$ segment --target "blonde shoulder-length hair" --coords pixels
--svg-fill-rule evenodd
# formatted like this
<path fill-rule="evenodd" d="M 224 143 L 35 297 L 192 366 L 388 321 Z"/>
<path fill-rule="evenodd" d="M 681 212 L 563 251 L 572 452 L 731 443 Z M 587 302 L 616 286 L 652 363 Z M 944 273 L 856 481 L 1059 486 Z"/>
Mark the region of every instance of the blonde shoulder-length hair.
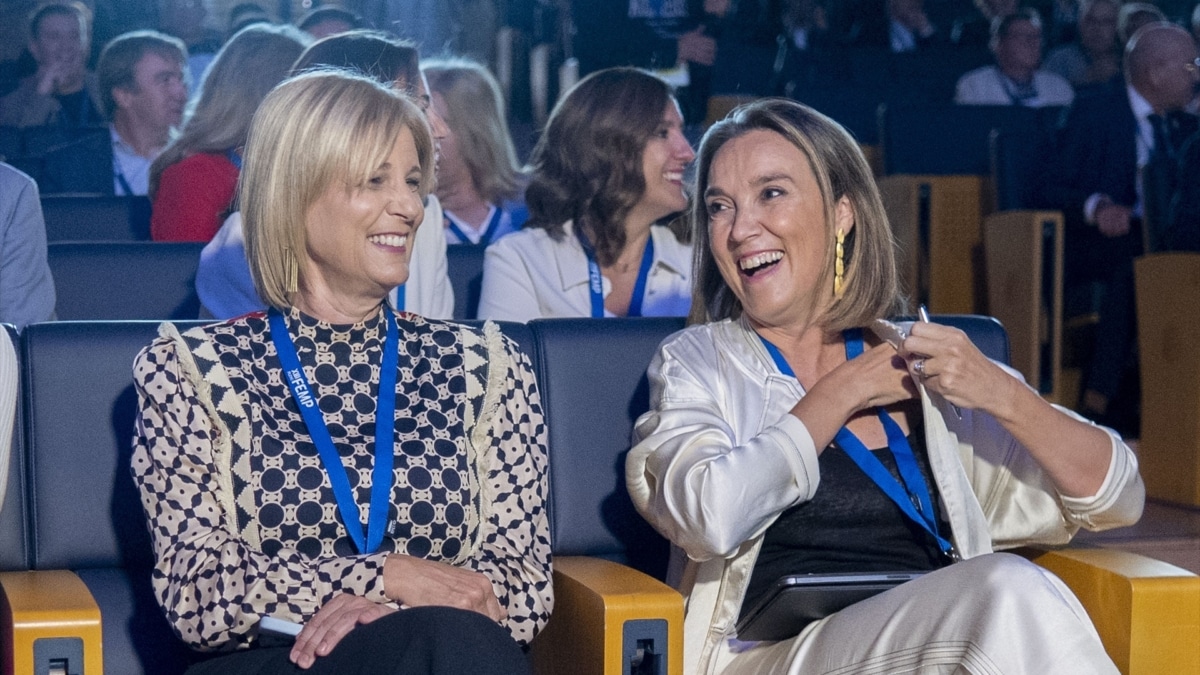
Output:
<path fill-rule="evenodd" d="M 505 117 L 503 96 L 496 78 L 481 64 L 464 58 L 449 58 L 423 62 L 422 69 L 428 80 L 430 93 L 440 95 L 445 101 L 446 113 L 444 117 L 460 147 L 459 153 L 467 167 L 475 188 L 484 199 L 495 204 L 519 197 L 525 178 L 520 167 Z"/>
<path fill-rule="evenodd" d="M 400 132 L 407 128 L 413 135 L 421 171 L 420 195 L 423 200 L 432 186 L 434 147 L 429 127 L 419 109 L 403 94 L 373 80 L 344 70 L 327 69 L 307 72 L 284 81 L 266 97 L 254 117 L 247 143 L 239 193 L 249 266 L 258 293 L 270 306 L 283 310 L 291 304 L 287 288 L 289 264 L 296 264 L 302 276 L 307 259 L 306 220 L 309 209 L 326 190 L 337 185 L 351 191 L 364 185 L 374 171 L 385 162 Z"/>
<path fill-rule="evenodd" d="M 832 290 L 836 237 L 835 228 L 835 205 L 845 196 L 854 210 L 855 226 L 846 237 L 843 292 L 818 321 L 824 330 L 836 331 L 863 326 L 872 320 L 902 312 L 905 304 L 900 294 L 894 253 L 895 241 L 868 163 L 854 139 L 837 123 L 813 109 L 788 99 L 765 99 L 736 108 L 730 115 L 710 128 L 701 141 L 691 216 L 695 246 L 693 305 L 689 323 L 700 323 L 740 317 L 742 305 L 721 275 L 712 253 L 707 210 L 704 199 L 713 160 L 724 144 L 753 130 L 770 130 L 801 151 L 807 159 L 821 192 L 826 228 L 824 263 L 819 281 Z"/>

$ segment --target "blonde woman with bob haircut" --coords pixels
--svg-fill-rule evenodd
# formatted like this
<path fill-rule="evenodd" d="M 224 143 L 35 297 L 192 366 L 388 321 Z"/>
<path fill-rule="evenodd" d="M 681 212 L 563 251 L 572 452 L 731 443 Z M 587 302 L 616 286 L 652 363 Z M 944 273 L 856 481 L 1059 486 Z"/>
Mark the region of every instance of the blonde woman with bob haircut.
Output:
<path fill-rule="evenodd" d="M 224 45 L 207 70 L 196 100 L 186 117 L 180 133 L 150 166 L 149 193 L 153 202 L 151 238 L 158 241 L 210 241 L 232 209 L 242 158 L 242 150 L 252 118 L 262 100 L 287 74 L 310 40 L 307 35 L 292 27 L 256 24 L 238 32 Z"/>
<path fill-rule="evenodd" d="M 441 141 L 437 193 L 442 204 L 448 243 L 486 245 L 522 227 L 529 215 L 521 198 L 525 181 L 505 120 L 503 99 L 498 83 L 485 67 L 474 61 L 456 58 L 427 61 L 421 69 L 428 79 L 433 107 L 446 122 L 448 133 Z"/>
<path fill-rule="evenodd" d="M 156 595 L 175 631 L 197 650 L 235 653 L 195 664 L 188 674 L 291 673 L 526 673 L 529 667 L 521 650 L 545 624 L 552 606 L 545 475 L 546 439 L 538 392 L 527 358 L 491 324 L 476 329 L 396 311 L 387 302 L 389 290 L 405 282 L 433 173 L 434 143 L 422 113 L 406 96 L 376 81 L 344 71 L 313 71 L 287 80 L 265 98 L 250 131 L 240 192 L 251 273 L 270 309 L 180 333 L 169 323 L 133 366 L 140 404 L 132 468 L 153 533 Z M 291 645 L 267 641 L 281 622 L 299 631 Z"/>
<path fill-rule="evenodd" d="M 737 109 L 709 130 L 701 143 L 692 220 L 697 249 L 693 325 L 664 342 L 650 367 L 651 410 L 639 419 L 626 469 L 630 494 L 637 508 L 675 547 L 674 582 L 688 598 L 685 619 L 685 673 L 907 672 L 1117 673 L 1084 610 L 1059 579 L 1022 558 L 993 551 L 1029 544 L 1066 544 L 1080 527 L 1095 530 L 1131 524 L 1140 516 L 1145 494 L 1133 453 L 1117 434 L 1046 402 L 1012 371 L 985 358 L 961 331 L 929 322 L 894 324 L 884 320 L 900 310 L 893 237 L 868 165 L 851 136 L 831 119 L 793 101 L 764 100 Z M 902 576 L 910 579 L 866 599 L 854 597 L 805 625 L 757 618 L 785 578 L 817 574 Z"/>

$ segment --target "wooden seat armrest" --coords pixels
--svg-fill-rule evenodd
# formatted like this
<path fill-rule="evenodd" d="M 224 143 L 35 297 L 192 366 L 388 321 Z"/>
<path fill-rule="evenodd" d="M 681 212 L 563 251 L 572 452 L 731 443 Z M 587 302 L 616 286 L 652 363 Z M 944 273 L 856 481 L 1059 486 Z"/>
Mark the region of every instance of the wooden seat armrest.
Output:
<path fill-rule="evenodd" d="M 55 661 L 66 667 L 65 672 L 101 675 L 103 671 L 102 636 L 100 610 L 92 595 L 79 577 L 70 571 L 55 571 L 0 572 L 0 672 L 11 673 L 47 672 L 48 663 Z"/>
<path fill-rule="evenodd" d="M 1200 576 L 1170 564 L 1131 552 L 1108 549 L 1067 549 L 1050 551 L 1029 549 L 1023 552 L 1033 561 L 1061 578 L 1080 600 L 1096 627 L 1108 653 L 1125 675 L 1152 675 L 1164 673 L 1200 673 Z"/>
<path fill-rule="evenodd" d="M 535 671 L 541 675 L 570 672 L 581 675 L 620 674 L 631 649 L 636 650 L 647 635 L 665 635 L 666 645 L 661 644 L 661 638 L 654 638 L 653 654 L 645 653 L 642 658 L 665 659 L 665 674 L 682 675 L 683 643 L 683 598 L 678 592 L 654 578 L 615 562 L 590 557 L 555 557 L 554 562 L 555 607 L 548 625 L 534 641 L 531 652 Z"/>

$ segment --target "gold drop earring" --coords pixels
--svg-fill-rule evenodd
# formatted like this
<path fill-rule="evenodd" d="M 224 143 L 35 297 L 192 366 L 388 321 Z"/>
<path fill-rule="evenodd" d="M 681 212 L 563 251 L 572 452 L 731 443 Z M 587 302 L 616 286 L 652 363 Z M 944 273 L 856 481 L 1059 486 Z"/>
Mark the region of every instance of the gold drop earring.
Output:
<path fill-rule="evenodd" d="M 843 294 L 844 276 L 844 248 L 845 232 L 839 228 L 836 235 L 833 291 L 836 298 L 840 298 Z"/>

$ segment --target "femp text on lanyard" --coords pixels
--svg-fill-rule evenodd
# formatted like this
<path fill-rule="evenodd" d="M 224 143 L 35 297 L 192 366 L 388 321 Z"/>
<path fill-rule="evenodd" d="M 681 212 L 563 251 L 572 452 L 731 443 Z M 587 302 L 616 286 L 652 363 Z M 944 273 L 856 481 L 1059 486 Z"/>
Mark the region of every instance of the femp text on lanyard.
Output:
<path fill-rule="evenodd" d="M 376 437 L 369 512 L 365 532 L 358 514 L 358 506 L 350 487 L 346 469 L 334 445 L 316 400 L 316 394 L 304 372 L 282 314 L 273 308 L 269 313 L 271 337 L 279 356 L 286 380 L 328 476 L 345 527 L 358 551 L 363 554 L 375 552 L 381 544 L 388 515 L 393 479 L 394 418 L 398 355 L 398 328 L 392 311 L 384 306 L 387 328 L 383 350 L 376 415 Z"/>
<path fill-rule="evenodd" d="M 605 318 L 605 313 L 601 270 L 593 247 L 580 230 L 576 228 L 575 233 L 584 251 L 588 263 L 591 318 Z M 646 242 L 640 266 L 627 313 L 628 317 L 642 317 L 643 304 L 649 272 L 653 262 L 654 252 L 653 238 L 649 237 Z"/>

